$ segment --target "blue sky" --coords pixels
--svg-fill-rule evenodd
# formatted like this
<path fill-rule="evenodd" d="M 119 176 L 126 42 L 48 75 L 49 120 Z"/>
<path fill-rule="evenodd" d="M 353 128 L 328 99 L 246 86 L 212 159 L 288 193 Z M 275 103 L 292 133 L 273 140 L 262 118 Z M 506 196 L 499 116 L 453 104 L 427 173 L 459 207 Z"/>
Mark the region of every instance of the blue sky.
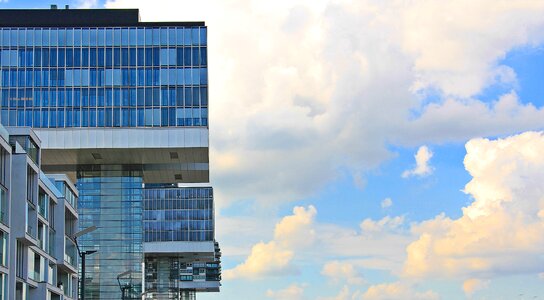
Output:
<path fill-rule="evenodd" d="M 71 7 L 139 7 L 144 21 L 205 20 L 209 28 L 211 177 L 216 191 L 217 237 L 223 249 L 223 292 L 203 295 L 200 299 L 530 299 L 544 295 L 544 204 L 539 180 L 543 178 L 544 160 L 535 154 L 544 151 L 544 139 L 539 132 L 544 127 L 544 19 L 544 3 L 540 1 L 329 1 L 174 1 L 114 0 L 110 1 L 71 1 Z M 2 8 L 48 7 L 49 2 L 11 0 L 0 2 Z"/>

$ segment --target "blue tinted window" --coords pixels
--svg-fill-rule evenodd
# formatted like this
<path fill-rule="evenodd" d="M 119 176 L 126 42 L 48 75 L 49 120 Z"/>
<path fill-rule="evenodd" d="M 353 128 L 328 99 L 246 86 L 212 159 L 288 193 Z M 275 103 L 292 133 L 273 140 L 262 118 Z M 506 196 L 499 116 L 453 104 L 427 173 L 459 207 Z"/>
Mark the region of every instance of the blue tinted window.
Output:
<path fill-rule="evenodd" d="M 183 45 L 190 46 L 192 42 L 191 33 L 191 29 L 189 28 L 185 28 L 184 31 L 183 38 L 184 36 L 184 41 Z"/>
<path fill-rule="evenodd" d="M 201 29 L 200 27 L 200 45 L 208 45 L 208 29 L 207 31 L 206 27 L 202 27 Z"/>

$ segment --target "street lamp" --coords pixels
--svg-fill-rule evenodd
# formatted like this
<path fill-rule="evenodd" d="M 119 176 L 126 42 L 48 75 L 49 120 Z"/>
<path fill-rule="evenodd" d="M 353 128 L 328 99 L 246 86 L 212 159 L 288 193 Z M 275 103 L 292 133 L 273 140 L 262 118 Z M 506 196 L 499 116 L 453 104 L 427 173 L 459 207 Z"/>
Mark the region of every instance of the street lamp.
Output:
<path fill-rule="evenodd" d="M 121 278 L 134 272 L 131 270 L 129 270 L 122 273 L 121 273 L 117 276 L 117 280 L 122 293 L 122 300 L 125 300 L 125 294 L 127 290 L 131 288 L 131 284 L 129 283 L 127 283 L 123 285 L 121 285 L 120 278 Z M 131 278 L 130 280 L 132 280 Z"/>
<path fill-rule="evenodd" d="M 98 228 L 94 225 L 75 233 L 73 236 L 72 236 L 76 246 L 78 253 L 78 254 L 81 259 L 81 276 L 79 280 L 80 280 L 79 298 L 80 300 L 84 300 L 85 296 L 85 281 L 86 271 L 85 266 L 86 260 L 86 256 L 97 252 L 97 250 L 93 250 L 81 251 L 77 242 L 77 238 L 81 236 L 96 230 Z"/>

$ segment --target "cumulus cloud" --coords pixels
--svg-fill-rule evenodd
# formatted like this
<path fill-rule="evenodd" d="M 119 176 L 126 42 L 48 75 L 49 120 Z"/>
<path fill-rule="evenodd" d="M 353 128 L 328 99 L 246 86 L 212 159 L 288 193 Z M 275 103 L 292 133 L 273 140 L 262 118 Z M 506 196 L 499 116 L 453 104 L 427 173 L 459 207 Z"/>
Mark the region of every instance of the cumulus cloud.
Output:
<path fill-rule="evenodd" d="M 270 289 L 266 292 L 267 297 L 280 300 L 297 300 L 304 299 L 303 293 L 304 294 L 305 285 L 293 284 L 287 287 L 287 288 L 275 291 Z"/>
<path fill-rule="evenodd" d="M 383 209 L 388 208 L 392 206 L 393 204 L 393 200 L 392 202 L 391 198 L 385 198 L 381 203 L 382 210 Z"/>
<path fill-rule="evenodd" d="M 351 285 L 360 285 L 366 282 L 363 277 L 356 269 L 353 264 L 349 262 L 332 261 L 325 264 L 322 269 L 321 274 L 330 278 L 335 282 L 346 282 Z"/>
<path fill-rule="evenodd" d="M 433 169 L 430 165 L 430 160 L 433 156 L 433 152 L 429 150 L 427 146 L 421 146 L 415 155 L 416 165 L 413 169 L 409 170 L 405 170 L 402 174 L 402 178 L 407 178 L 411 176 L 421 176 L 419 177 L 430 175 L 433 171 Z"/>
<path fill-rule="evenodd" d="M 544 268 L 542 257 L 544 251 L 544 218 L 541 213 L 544 208 L 543 187 L 544 175 L 544 135 L 540 132 L 527 132 L 522 134 L 498 140 L 474 139 L 466 144 L 467 154 L 464 161 L 465 167 L 473 178 L 465 187 L 464 191 L 474 198 L 474 202 L 463 208 L 463 215 L 457 219 L 451 219 L 442 215 L 417 225 L 413 230 L 419 234 L 419 238 L 407 247 L 407 259 L 404 266 L 404 275 L 418 277 L 436 277 L 463 276 L 467 278 L 484 278 L 512 273 L 529 273 L 536 274 Z"/>
<path fill-rule="evenodd" d="M 472 279 L 468 279 L 463 282 L 463 290 L 468 297 L 472 296 L 472 294 L 478 290 L 480 290 L 488 287 L 489 281 L 481 280 L 482 279 L 470 278 Z"/>
<path fill-rule="evenodd" d="M 432 291 L 428 290 L 429 291 L 420 292 L 413 289 L 410 285 L 400 282 L 393 282 L 395 283 L 390 283 L 374 285 L 370 286 L 367 290 L 362 297 L 363 300 L 387 300 L 400 299 L 423 300 L 433 300 L 440 299 L 439 295 Z"/>
<path fill-rule="evenodd" d="M 448 1 L 447 5 L 439 1 L 301 1 L 223 1 L 217 0 L 193 2 L 174 0 L 151 1 L 139 0 L 108 0 L 106 7 L 141 7 L 142 21 L 205 20 L 209 26 L 210 98 L 210 140 L 211 177 L 221 195 L 218 205 L 226 205 L 241 199 L 255 199 L 267 204 L 293 200 L 310 195 L 338 177 L 340 170 L 347 170 L 356 178 L 393 156 L 386 145 L 419 145 L 431 142 L 464 141 L 469 138 L 491 134 L 505 134 L 542 127 L 544 123 L 543 109 L 517 102 L 514 92 L 494 103 L 485 103 L 473 97 L 485 88 L 498 82 L 515 88 L 515 72 L 499 62 L 510 49 L 542 42 L 544 4 L 539 1 Z M 438 90 L 439 101 L 425 101 L 426 94 Z"/>
<path fill-rule="evenodd" d="M 302 207 L 295 207 L 293 210 L 293 215 L 285 216 L 276 226 L 274 232 L 274 239 L 266 243 L 260 242 L 253 246 L 249 255 L 244 262 L 232 269 L 224 271 L 223 276 L 226 279 L 242 278 L 257 279 L 266 276 L 283 275 L 296 272 L 296 268 L 291 263 L 292 259 L 295 254 L 295 250 L 307 246 L 312 243 L 315 235 L 315 231 L 312 227 L 317 210 L 312 205 L 306 208 Z"/>

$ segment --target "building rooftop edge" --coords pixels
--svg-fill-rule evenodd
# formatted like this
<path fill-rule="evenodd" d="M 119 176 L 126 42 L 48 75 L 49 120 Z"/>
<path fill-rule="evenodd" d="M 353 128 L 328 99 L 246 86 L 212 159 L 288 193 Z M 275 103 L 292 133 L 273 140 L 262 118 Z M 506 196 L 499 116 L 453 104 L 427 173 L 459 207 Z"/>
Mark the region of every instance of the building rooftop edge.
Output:
<path fill-rule="evenodd" d="M 139 19 L 139 9 L 0 9 L 0 27 L 142 27 L 165 26 L 205 26 L 205 21 L 186 21 L 180 22 L 176 21 L 154 22 L 141 22 Z"/>

